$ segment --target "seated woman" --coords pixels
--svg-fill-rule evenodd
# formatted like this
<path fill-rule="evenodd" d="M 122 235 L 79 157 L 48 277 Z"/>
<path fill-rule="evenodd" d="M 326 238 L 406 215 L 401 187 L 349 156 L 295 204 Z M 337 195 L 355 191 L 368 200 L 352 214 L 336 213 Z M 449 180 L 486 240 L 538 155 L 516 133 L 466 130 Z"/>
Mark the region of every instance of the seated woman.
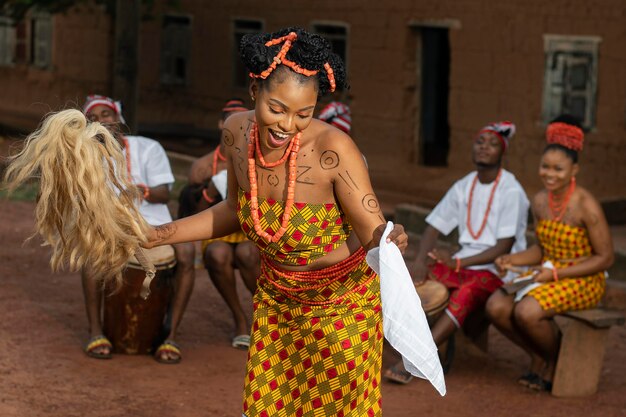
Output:
<path fill-rule="evenodd" d="M 526 351 L 531 359 L 529 371 L 519 379 L 520 383 L 533 389 L 550 391 L 559 348 L 559 334 L 552 318 L 556 315 L 568 311 L 592 308 L 600 301 L 605 289 L 605 270 L 613 263 L 613 249 L 608 225 L 600 205 L 588 190 L 576 185 L 575 176 L 578 172 L 578 152 L 582 150 L 584 135 L 576 120 L 570 116 L 560 116 L 548 126 L 546 134 L 548 144 L 543 153 L 538 171 L 545 188 L 532 199 L 532 209 L 535 219 L 538 243 L 525 251 L 500 257 L 495 261 L 500 271 L 513 270 L 520 266 L 540 266 L 531 270 L 533 283 L 514 294 L 508 295 L 502 291 L 496 291 L 488 300 L 486 310 L 494 325 L 507 337 Z"/>

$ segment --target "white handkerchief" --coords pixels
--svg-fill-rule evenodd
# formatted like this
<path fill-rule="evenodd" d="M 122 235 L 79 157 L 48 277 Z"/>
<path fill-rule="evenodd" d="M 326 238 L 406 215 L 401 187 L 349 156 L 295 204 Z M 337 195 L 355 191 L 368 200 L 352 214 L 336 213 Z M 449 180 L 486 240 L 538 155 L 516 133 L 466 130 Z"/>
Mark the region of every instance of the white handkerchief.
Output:
<path fill-rule="evenodd" d="M 222 199 L 226 199 L 227 193 L 227 170 L 222 170 L 215 175 L 211 177 L 211 180 L 220 194 Z"/>
<path fill-rule="evenodd" d="M 393 228 L 393 223 L 388 222 L 378 248 L 371 249 L 367 254 L 367 264 L 380 275 L 380 280 L 384 335 L 389 342 L 402 356 L 405 369 L 413 375 L 421 378 L 428 379 L 441 395 L 445 395 L 446 390 L 443 372 L 441 365 L 428 323 L 419 298 L 401 253 L 395 244 L 386 242 L 387 237 Z"/>

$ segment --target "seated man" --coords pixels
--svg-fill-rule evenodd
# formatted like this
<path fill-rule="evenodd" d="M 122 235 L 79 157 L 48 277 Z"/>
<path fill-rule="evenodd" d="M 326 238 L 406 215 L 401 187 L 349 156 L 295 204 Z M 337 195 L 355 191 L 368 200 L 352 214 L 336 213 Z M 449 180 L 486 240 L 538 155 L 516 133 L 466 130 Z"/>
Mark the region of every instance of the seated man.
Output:
<path fill-rule="evenodd" d="M 231 343 L 234 348 L 247 349 L 249 345 L 250 333 L 247 317 L 242 308 L 237 292 L 235 274 L 235 268 L 239 270 L 242 279 L 247 289 L 253 294 L 256 289 L 256 281 L 260 273 L 260 254 L 254 243 L 246 239 L 242 231 L 219 239 L 202 242 L 203 259 L 210 278 L 233 314 L 235 325 L 234 335 Z M 196 203 L 194 210 L 201 211 L 222 200 L 226 195 L 226 162 L 221 153 L 221 144 L 213 151 L 195 161 L 191 168 L 189 176 L 189 193 L 196 194 L 190 199 Z M 234 113 L 247 110 L 240 99 L 230 99 L 222 110 L 222 116 L 217 125 L 221 130 L 226 119 Z"/>
<path fill-rule="evenodd" d="M 322 109 L 318 117 L 321 120 L 333 125 L 348 134 L 350 134 L 351 128 L 351 114 L 349 106 L 339 101 L 332 101 Z"/>
<path fill-rule="evenodd" d="M 411 271 L 414 281 L 418 283 L 426 279 L 428 272 L 431 278 L 444 284 L 450 292 L 448 307 L 432 326 L 433 338 L 438 347 L 447 341 L 463 324 L 469 313 L 483 308 L 490 294 L 502 285 L 503 281 L 498 277 L 494 262 L 497 257 L 507 253 L 524 250 L 526 246 L 525 231 L 526 231 L 529 202 L 523 189 L 513 175 L 501 167 L 502 158 L 515 131 L 515 126 L 509 122 L 489 124 L 479 132 L 473 143 L 472 156 L 476 170 L 455 183 L 426 219 L 428 224 L 421 239 L 416 260 L 412 266 Z M 439 233 L 447 235 L 458 227 L 460 250 L 453 255 L 443 249 L 434 249 Z M 412 379 L 399 362 L 385 372 L 385 377 L 391 381 L 406 384 Z M 436 262 L 431 267 L 427 266 L 428 257 Z M 444 360 L 444 373 L 449 367 L 448 360 Z"/>
<path fill-rule="evenodd" d="M 140 188 L 143 195 L 139 210 L 149 224 L 158 225 L 172 221 L 167 205 L 170 195 L 170 188 L 175 181 L 165 151 L 158 142 L 144 137 L 123 135 L 120 125 L 124 122 L 119 103 L 110 98 L 97 95 L 92 95 L 87 98 L 83 110 L 88 119 L 102 123 L 119 142 L 124 151 L 127 162 L 127 169 L 133 183 Z M 193 263 L 187 262 L 184 253 L 189 251 L 189 244 L 174 245 L 177 259 L 174 295 L 170 309 L 171 315 L 167 337 L 155 352 L 155 360 L 164 363 L 178 363 L 181 359 L 181 353 L 175 341 L 176 332 L 193 288 L 194 278 Z M 88 270 L 82 270 L 82 280 L 87 314 L 89 323 L 90 339 L 84 351 L 91 357 L 101 359 L 111 358 L 112 344 L 103 334 L 101 311 L 103 290 L 97 277 L 91 277 Z"/>

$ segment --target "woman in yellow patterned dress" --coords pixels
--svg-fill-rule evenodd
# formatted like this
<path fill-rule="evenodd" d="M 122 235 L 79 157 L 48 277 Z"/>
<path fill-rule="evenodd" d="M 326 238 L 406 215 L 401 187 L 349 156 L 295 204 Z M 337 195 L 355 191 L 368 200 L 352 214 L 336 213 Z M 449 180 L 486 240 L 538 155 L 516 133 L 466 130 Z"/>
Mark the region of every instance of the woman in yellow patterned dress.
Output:
<path fill-rule="evenodd" d="M 240 228 L 261 250 L 261 273 L 254 299 L 254 315 L 245 381 L 243 415 L 247 417 L 381 416 L 380 376 L 382 348 L 382 327 L 379 279 L 365 262 L 365 251 L 379 244 L 385 222 L 360 152 L 348 134 L 312 117 L 319 96 L 345 85 L 344 66 L 323 38 L 293 27 L 273 34 L 247 35 L 242 40 L 241 55 L 253 78 L 249 90 L 255 105 L 254 111 L 239 113 L 226 120 L 221 140 L 228 165 L 228 191 L 226 200 L 196 215 L 156 228 L 150 240 L 155 244 L 211 238 L 226 235 Z M 388 238 L 404 250 L 408 239 L 401 226 L 396 226 Z"/>
<path fill-rule="evenodd" d="M 532 205 L 538 243 L 525 251 L 500 257 L 495 262 L 501 271 L 522 266 L 541 265 L 533 269 L 535 285 L 527 287 L 530 291 L 514 296 L 498 291 L 491 296 L 487 304 L 487 312 L 494 325 L 506 336 L 525 350 L 532 357 L 529 371 L 519 378 L 518 382 L 533 389 L 550 391 L 559 347 L 559 333 L 552 319 L 555 315 L 567 311 L 593 308 L 600 300 L 605 290 L 605 270 L 613 263 L 613 249 L 608 225 L 601 207 L 589 191 L 576 185 L 575 177 L 578 172 L 578 152 L 582 149 L 584 134 L 574 117 L 564 115 L 556 119 L 548 127 L 546 133 L 547 145 L 540 161 L 539 174 L 545 188 L 533 198 Z"/>

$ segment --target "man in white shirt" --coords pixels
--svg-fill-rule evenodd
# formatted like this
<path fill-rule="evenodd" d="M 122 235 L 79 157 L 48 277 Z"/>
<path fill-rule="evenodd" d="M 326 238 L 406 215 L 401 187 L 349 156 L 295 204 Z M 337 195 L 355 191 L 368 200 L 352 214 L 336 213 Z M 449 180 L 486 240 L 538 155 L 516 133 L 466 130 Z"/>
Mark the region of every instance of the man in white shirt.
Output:
<path fill-rule="evenodd" d="M 421 239 L 416 259 L 410 271 L 416 283 L 422 282 L 428 277 L 444 284 L 448 289 L 450 294 L 448 307 L 432 326 L 433 339 L 437 345 L 443 344 L 462 326 L 469 313 L 483 308 L 489 296 L 507 280 L 498 277 L 494 262 L 498 256 L 512 252 L 517 252 L 526 249 L 525 231 L 526 231 L 529 202 L 523 189 L 513 175 L 501 167 L 502 158 L 515 131 L 515 127 L 510 121 L 489 124 L 480 130 L 474 141 L 472 155 L 476 170 L 456 182 L 426 219 L 427 226 Z M 460 250 L 453 255 L 444 249 L 434 249 L 439 233 L 446 235 L 458 228 Z M 385 372 L 386 378 L 394 382 L 407 383 L 413 378 L 403 369 L 401 361 Z M 436 262 L 432 265 L 427 264 L 429 258 Z M 444 371 L 450 365 L 444 362 Z"/>
<path fill-rule="evenodd" d="M 163 148 L 157 141 L 139 136 L 127 136 L 122 133 L 120 126 L 123 121 L 120 104 L 107 96 L 89 95 L 82 110 L 89 120 L 99 122 L 105 126 L 119 142 L 123 149 L 127 161 L 126 168 L 133 184 L 138 187 L 143 196 L 138 209 L 149 225 L 155 226 L 173 221 L 166 203 L 170 200 L 170 192 L 174 179 L 167 156 Z M 188 257 L 182 256 L 193 248 L 192 244 L 174 245 L 177 259 L 177 267 L 175 277 L 175 290 L 170 310 L 171 322 L 168 335 L 155 352 L 155 359 L 162 363 L 178 363 L 181 359 L 181 353 L 175 341 L 175 335 L 193 288 L 195 274 L 193 263 L 187 262 Z M 89 275 L 88 271 L 82 270 L 82 280 L 86 307 L 90 330 L 90 339 L 85 348 L 85 352 L 92 358 L 107 359 L 111 357 L 112 344 L 103 334 L 102 328 L 101 309 L 103 293 L 99 280 Z"/>

